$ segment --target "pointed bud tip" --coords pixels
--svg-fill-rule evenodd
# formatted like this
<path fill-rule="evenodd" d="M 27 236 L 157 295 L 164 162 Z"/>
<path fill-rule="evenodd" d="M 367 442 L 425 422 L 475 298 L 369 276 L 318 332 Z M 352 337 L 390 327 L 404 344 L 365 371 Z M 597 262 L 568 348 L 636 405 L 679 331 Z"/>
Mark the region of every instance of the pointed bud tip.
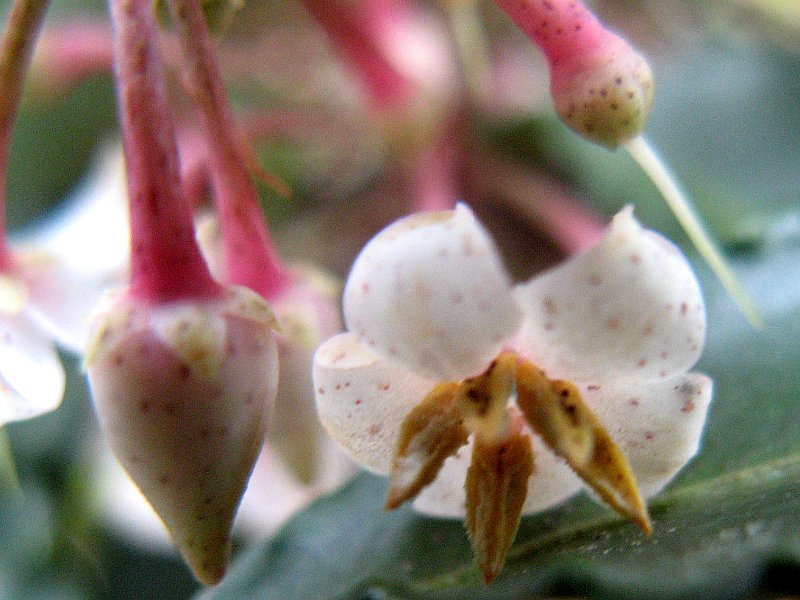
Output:
<path fill-rule="evenodd" d="M 232 550 L 231 539 L 227 536 L 212 548 L 209 544 L 196 545 L 183 545 L 180 549 L 182 556 L 197 580 L 204 585 L 214 585 L 220 582 L 226 573 Z"/>

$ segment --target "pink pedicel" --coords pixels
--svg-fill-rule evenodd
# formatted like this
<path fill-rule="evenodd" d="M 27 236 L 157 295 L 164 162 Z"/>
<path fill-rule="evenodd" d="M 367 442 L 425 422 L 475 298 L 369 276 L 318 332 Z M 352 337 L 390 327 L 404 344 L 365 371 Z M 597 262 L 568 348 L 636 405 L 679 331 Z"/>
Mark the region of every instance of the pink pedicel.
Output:
<path fill-rule="evenodd" d="M 278 359 L 274 314 L 261 296 L 244 287 L 222 286 L 213 280 L 198 248 L 191 212 L 180 186 L 176 145 L 164 88 L 152 2 L 140 0 L 112 0 L 116 69 L 130 200 L 132 249 L 130 286 L 109 294 L 92 315 L 92 336 L 85 362 L 99 423 L 112 451 L 166 525 L 172 539 L 198 580 L 209 585 L 223 578 L 230 555 L 230 532 L 244 490 L 264 441 L 267 418 L 277 393 Z"/>
<path fill-rule="evenodd" d="M 406 19 L 409 8 L 399 0 L 303 0 L 303 4 L 325 30 L 337 51 L 352 68 L 364 86 L 372 106 L 379 110 L 388 110 L 405 107 L 413 101 L 414 85 L 393 63 L 387 51 L 396 21 Z"/>
<path fill-rule="evenodd" d="M 176 16 L 174 21 L 185 57 L 185 80 L 199 113 L 208 150 L 207 154 L 217 210 L 220 220 L 227 282 L 248 287 L 270 300 L 279 295 L 292 279 L 281 262 L 267 228 L 248 168 L 248 157 L 244 153 L 247 143 L 228 103 L 215 57 L 211 38 L 198 3 L 193 0 L 172 0 L 168 3 Z"/>
<path fill-rule="evenodd" d="M 150 6 L 137 1 L 113 0 L 112 5 L 115 29 L 114 57 L 118 88 L 118 100 L 125 156 L 130 207 L 131 239 L 131 271 L 130 294 L 153 304 L 182 299 L 214 298 L 222 293 L 221 287 L 212 279 L 195 239 L 193 215 L 181 189 L 175 134 L 165 88 L 162 63 L 158 50 L 158 34 Z"/>
<path fill-rule="evenodd" d="M 607 29 L 581 2 L 570 0 L 494 0 L 545 54 L 549 65 L 551 78 L 551 92 L 557 112 L 567 125 L 588 139 L 612 148 L 640 134 L 645 126 L 652 101 L 653 88 L 652 75 L 646 60 L 621 38 Z"/>

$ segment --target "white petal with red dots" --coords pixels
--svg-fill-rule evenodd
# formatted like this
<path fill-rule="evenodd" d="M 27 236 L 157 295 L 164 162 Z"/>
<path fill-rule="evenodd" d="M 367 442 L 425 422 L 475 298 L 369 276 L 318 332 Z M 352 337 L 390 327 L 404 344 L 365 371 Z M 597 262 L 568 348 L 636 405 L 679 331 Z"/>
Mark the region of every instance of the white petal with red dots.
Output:
<path fill-rule="evenodd" d="M 499 351 L 503 340 L 518 330 L 521 314 L 499 256 L 490 238 L 468 207 L 460 204 L 455 210 L 411 215 L 390 225 L 368 243 L 354 263 L 344 293 L 344 313 L 348 328 L 366 345 L 389 360 L 400 362 L 416 373 L 436 379 L 460 379 L 480 372 Z"/>
<path fill-rule="evenodd" d="M 32 418 L 56 409 L 62 401 L 65 388 L 65 374 L 52 340 L 22 315 L 14 315 L 0 314 L 0 426 L 10 422 Z"/>
<path fill-rule="evenodd" d="M 627 457 L 643 495 L 647 497 L 657 494 L 697 452 L 712 394 L 712 382 L 707 376 L 697 373 L 690 373 L 672 378 L 651 380 L 622 379 L 596 384 L 583 385 L 581 389 L 585 398 Z"/>
<path fill-rule="evenodd" d="M 598 378 L 607 379 L 619 376 L 666 377 L 685 372 L 698 360 L 704 340 L 705 326 L 705 309 L 698 282 L 687 260 L 674 245 L 656 233 L 643 229 L 633 217 L 631 209 L 625 209 L 615 217 L 608 233 L 598 246 L 517 288 L 518 299 L 526 312 L 526 318 L 515 344 L 521 352 L 546 371 L 549 377 L 583 380 Z"/>
<path fill-rule="evenodd" d="M 28 295 L 26 310 L 31 318 L 53 337 L 60 346 L 79 355 L 86 350 L 89 332 L 88 317 L 101 299 L 110 282 L 105 276 L 77 270 L 54 256 L 41 252 L 32 251 L 25 253 L 17 253 L 20 279 L 27 285 Z"/>
<path fill-rule="evenodd" d="M 401 425 L 407 415 L 435 385 L 432 381 L 413 374 L 402 367 L 384 360 L 361 344 L 353 334 L 345 333 L 331 338 L 320 347 L 314 357 L 313 377 L 320 420 L 334 439 L 364 467 L 381 474 L 388 475 L 397 445 Z"/>

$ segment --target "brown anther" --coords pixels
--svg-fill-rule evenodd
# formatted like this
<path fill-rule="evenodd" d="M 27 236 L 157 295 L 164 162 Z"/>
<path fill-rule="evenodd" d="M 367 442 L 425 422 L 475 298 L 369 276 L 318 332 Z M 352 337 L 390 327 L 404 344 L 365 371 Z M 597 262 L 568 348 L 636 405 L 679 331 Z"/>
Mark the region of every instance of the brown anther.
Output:
<path fill-rule="evenodd" d="M 477 435 L 474 443 L 471 464 L 466 476 L 466 525 L 475 558 L 482 571 L 485 582 L 490 583 L 501 570 L 519 525 L 522 510 L 527 494 L 528 481 L 534 470 L 534 459 L 530 437 L 515 429 L 503 440 L 485 440 Z"/>
<path fill-rule="evenodd" d="M 513 391 L 516 367 L 516 357 L 510 353 L 504 353 L 492 362 L 486 371 L 480 375 L 464 380 L 460 386 L 456 398 L 456 403 L 460 406 L 468 428 L 472 431 L 480 431 L 485 438 L 495 437 L 501 438 L 506 435 L 507 421 L 507 402 Z"/>
<path fill-rule="evenodd" d="M 618 512 L 639 525 L 648 535 L 652 529 L 647 510 L 626 457 L 591 410 L 585 403 L 577 387 L 566 381 L 550 381 L 539 369 L 520 359 L 517 369 L 517 402 L 529 424 L 555 453 L 564 458 L 578 476 L 596 491 L 602 499 Z"/>
<path fill-rule="evenodd" d="M 437 385 L 420 404 L 416 406 L 406 418 L 402 425 L 397 449 L 393 461 L 390 476 L 390 485 L 385 506 L 388 511 L 398 507 L 405 501 L 414 498 L 420 491 L 434 480 L 446 459 L 467 442 L 469 432 L 464 425 L 460 409 L 454 401 L 460 385 L 451 381 Z"/>

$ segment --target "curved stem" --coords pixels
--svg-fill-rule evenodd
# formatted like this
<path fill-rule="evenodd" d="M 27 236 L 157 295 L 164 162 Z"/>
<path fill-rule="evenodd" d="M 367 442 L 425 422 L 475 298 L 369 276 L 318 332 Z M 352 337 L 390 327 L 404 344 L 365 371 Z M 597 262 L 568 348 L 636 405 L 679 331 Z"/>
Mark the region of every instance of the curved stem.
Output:
<path fill-rule="evenodd" d="M 127 173 L 131 231 L 131 294 L 150 302 L 161 303 L 179 299 L 216 297 L 223 290 L 212 278 L 197 244 L 192 213 L 181 188 L 174 128 L 167 99 L 162 64 L 158 46 L 158 33 L 150 1 L 146 0 L 110 0 L 114 35 L 114 53 L 118 100 Z"/>
<path fill-rule="evenodd" d="M 366 89 L 373 108 L 383 111 L 406 107 L 413 98 L 414 85 L 393 63 L 387 51 L 393 35 L 392 29 L 396 20 L 404 17 L 409 7 L 397 0 L 303 0 L 303 4 L 330 36 L 337 50 L 349 64 Z"/>
<path fill-rule="evenodd" d="M 20 100 L 25 74 L 27 73 L 34 45 L 42 24 L 50 0 L 17 0 L 13 6 L 0 42 L 0 268 L 8 267 L 11 262 L 10 252 L 7 245 L 5 215 L 6 177 L 13 129 Z"/>
<path fill-rule="evenodd" d="M 638 136 L 622 144 L 633 158 L 647 174 L 657 188 L 690 239 L 749 322 L 756 328 L 760 328 L 763 324 L 761 315 L 746 291 L 740 284 L 715 243 L 700 221 L 691 203 L 676 183 L 675 179 L 665 167 L 663 162 L 644 138 Z"/>
<path fill-rule="evenodd" d="M 209 158 L 216 203 L 220 218 L 226 265 L 227 280 L 231 283 L 247 286 L 268 299 L 276 297 L 286 286 L 290 277 L 280 260 L 268 230 L 247 165 L 246 157 L 243 153 L 248 143 L 241 134 L 227 99 L 214 52 L 210 35 L 197 0 L 170 0 L 170 6 L 185 57 L 185 72 L 187 83 L 201 118 L 209 149 Z"/>

